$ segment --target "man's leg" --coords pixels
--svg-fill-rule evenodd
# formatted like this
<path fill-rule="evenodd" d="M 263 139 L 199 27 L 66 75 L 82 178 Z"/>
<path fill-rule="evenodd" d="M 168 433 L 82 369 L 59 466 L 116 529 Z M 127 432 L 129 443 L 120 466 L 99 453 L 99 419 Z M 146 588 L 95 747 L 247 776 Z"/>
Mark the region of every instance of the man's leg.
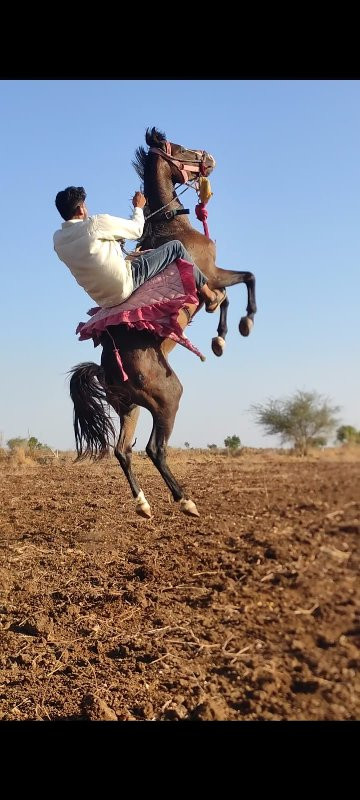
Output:
<path fill-rule="evenodd" d="M 183 244 L 178 240 L 173 240 L 166 243 L 160 247 L 145 253 L 132 260 L 132 271 L 134 286 L 134 290 L 136 289 L 146 281 L 166 268 L 170 264 L 178 258 L 181 258 L 193 264 L 194 280 L 200 295 L 205 302 L 208 311 L 214 311 L 225 297 L 225 293 L 218 290 L 211 291 L 207 285 L 207 278 L 194 263 Z"/>
<path fill-rule="evenodd" d="M 162 271 L 170 264 L 178 258 L 182 258 L 193 263 L 185 248 L 179 240 L 173 240 L 159 247 L 133 259 L 131 265 L 134 284 L 134 290 L 149 279 Z M 204 282 L 207 280 L 204 277 Z"/>

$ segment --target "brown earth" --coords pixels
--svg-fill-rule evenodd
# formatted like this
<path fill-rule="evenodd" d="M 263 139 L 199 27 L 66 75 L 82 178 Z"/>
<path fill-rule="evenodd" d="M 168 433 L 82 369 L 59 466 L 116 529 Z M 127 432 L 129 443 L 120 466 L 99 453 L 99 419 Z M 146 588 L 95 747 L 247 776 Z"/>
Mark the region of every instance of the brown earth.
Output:
<path fill-rule="evenodd" d="M 13 466 L 3 462 L 0 472 L 1 595 L 0 718 L 4 720 L 116 719 L 121 720 L 354 720 L 360 717 L 360 591 L 359 582 L 360 490 L 360 460 L 345 457 L 303 459 L 264 452 L 235 457 L 207 452 L 170 452 L 170 464 L 202 512 L 199 520 L 183 516 L 149 461 L 138 453 L 134 462 L 155 517 L 147 522 L 136 515 L 130 492 L 114 458 L 98 464 L 54 464 Z"/>

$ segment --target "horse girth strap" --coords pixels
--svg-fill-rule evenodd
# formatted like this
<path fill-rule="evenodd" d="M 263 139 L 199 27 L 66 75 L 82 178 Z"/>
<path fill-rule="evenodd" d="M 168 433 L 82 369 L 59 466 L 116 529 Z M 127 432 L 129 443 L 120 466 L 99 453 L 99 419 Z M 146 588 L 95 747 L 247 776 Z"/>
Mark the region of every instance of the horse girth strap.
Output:
<path fill-rule="evenodd" d="M 183 306 L 182 306 L 178 313 L 177 321 L 181 329 L 184 330 L 191 321 L 191 320 L 198 308 L 199 307 L 192 304 L 188 304 Z M 161 349 L 164 355 L 167 357 L 169 353 L 173 350 L 176 345 L 176 341 L 169 339 L 165 338 L 161 344 Z"/>
<path fill-rule="evenodd" d="M 190 307 L 185 305 L 181 309 L 182 312 L 184 312 L 187 318 L 187 324 L 189 324 L 192 318 L 193 314 L 190 309 Z"/>

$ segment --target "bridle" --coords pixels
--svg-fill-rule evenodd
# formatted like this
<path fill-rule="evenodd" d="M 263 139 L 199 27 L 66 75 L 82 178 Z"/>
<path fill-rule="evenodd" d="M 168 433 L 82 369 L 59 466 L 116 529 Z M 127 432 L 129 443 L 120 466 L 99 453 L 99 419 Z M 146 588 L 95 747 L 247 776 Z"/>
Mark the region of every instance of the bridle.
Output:
<path fill-rule="evenodd" d="M 199 187 L 197 179 L 201 176 L 205 176 L 206 171 L 206 167 L 205 163 L 207 154 L 206 151 L 198 150 L 184 151 L 196 154 L 194 159 L 184 159 L 181 161 L 172 156 L 172 150 L 170 141 L 164 141 L 165 151 L 160 148 L 154 147 L 150 147 L 148 152 L 154 153 L 159 155 L 166 160 L 174 164 L 179 170 L 183 179 L 181 183 L 186 184 L 185 188 L 174 197 L 167 203 L 146 216 L 145 221 L 146 222 L 163 211 L 175 200 L 182 194 L 190 188 L 194 189 L 199 195 Z M 163 217 L 168 222 L 178 215 L 186 214 L 190 214 L 190 209 L 181 208 L 169 211 L 164 213 Z M 125 248 L 122 244 L 122 250 L 125 255 L 132 255 Z M 195 173 L 192 177 L 187 173 Z"/>
<path fill-rule="evenodd" d="M 195 154 L 195 159 L 184 159 L 180 160 L 172 155 L 172 149 L 170 141 L 165 141 L 165 151 L 160 148 L 154 147 L 149 148 L 149 152 L 155 153 L 159 155 L 176 166 L 182 176 L 182 184 L 186 183 L 191 179 L 195 178 L 190 178 L 189 173 L 197 173 L 197 175 L 205 175 L 206 169 L 205 163 L 207 154 L 206 151 L 197 150 L 189 151 Z"/>

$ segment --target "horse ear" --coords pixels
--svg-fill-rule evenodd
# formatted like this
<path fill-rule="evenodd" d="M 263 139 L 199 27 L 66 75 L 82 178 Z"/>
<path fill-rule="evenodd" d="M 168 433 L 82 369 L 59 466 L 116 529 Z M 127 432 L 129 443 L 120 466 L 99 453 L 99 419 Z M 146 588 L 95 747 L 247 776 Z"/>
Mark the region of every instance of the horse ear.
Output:
<path fill-rule="evenodd" d="M 146 143 L 149 147 L 156 146 L 166 141 L 166 135 L 162 132 L 153 127 L 153 129 L 147 128 L 145 136 Z"/>

